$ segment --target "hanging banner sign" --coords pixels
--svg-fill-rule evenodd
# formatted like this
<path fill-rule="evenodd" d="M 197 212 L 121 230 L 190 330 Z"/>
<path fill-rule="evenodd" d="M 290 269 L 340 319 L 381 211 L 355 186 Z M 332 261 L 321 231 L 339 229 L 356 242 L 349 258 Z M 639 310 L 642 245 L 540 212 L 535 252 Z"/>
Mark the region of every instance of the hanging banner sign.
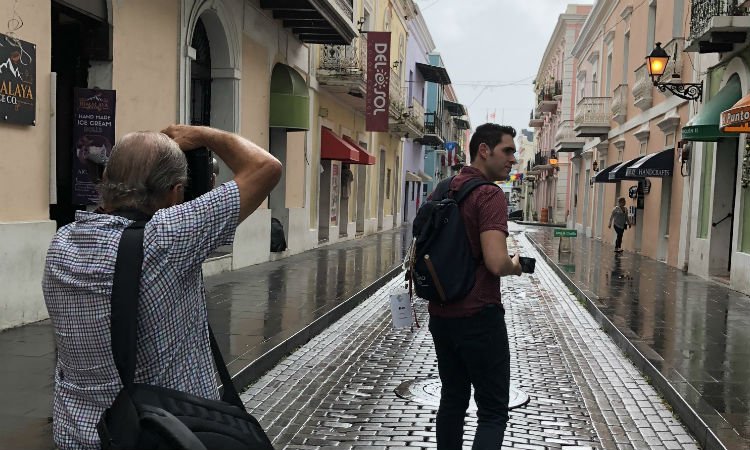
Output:
<path fill-rule="evenodd" d="M 457 145 L 457 142 L 446 142 L 445 144 L 445 148 L 448 152 L 452 152 L 456 149 Z"/>
<path fill-rule="evenodd" d="M 0 33 L 0 122 L 11 123 L 26 125 L 35 125 L 36 73 L 36 48 L 34 44 L 5 35 Z"/>
<path fill-rule="evenodd" d="M 74 119 L 72 159 L 73 181 L 72 203 L 78 205 L 95 205 L 98 201 L 97 185 L 101 182 L 101 178 L 106 164 L 111 153 L 115 138 L 115 90 L 74 89 Z"/>
<path fill-rule="evenodd" d="M 388 132 L 389 102 L 390 62 L 391 42 L 391 32 L 369 32 L 367 36 L 367 78 L 366 101 L 366 131 Z"/>

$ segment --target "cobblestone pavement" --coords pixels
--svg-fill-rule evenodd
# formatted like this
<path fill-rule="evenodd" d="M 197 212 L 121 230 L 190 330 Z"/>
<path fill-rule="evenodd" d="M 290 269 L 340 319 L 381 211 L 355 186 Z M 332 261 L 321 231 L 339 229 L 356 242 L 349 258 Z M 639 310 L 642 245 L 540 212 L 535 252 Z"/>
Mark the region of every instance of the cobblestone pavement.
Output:
<path fill-rule="evenodd" d="M 512 357 L 512 384 L 530 395 L 530 404 L 511 411 L 504 448 L 533 449 L 628 449 L 653 448 L 697 449 L 693 439 L 660 401 L 659 397 L 544 262 L 522 234 L 515 234 L 510 244 L 511 249 L 537 258 L 536 274 L 504 279 L 502 286 Z M 404 381 L 436 378 L 438 374 L 431 338 L 427 329 L 426 302 L 414 302 L 422 328 L 393 330 L 387 295 L 400 284 L 397 278 L 346 316 L 288 357 L 241 395 L 246 406 L 262 423 L 277 448 L 302 449 L 335 448 L 382 449 L 435 448 L 435 407 L 402 399 L 393 392 Z M 467 421 L 465 440 L 469 444 L 476 427 L 476 416 L 471 414 Z"/>

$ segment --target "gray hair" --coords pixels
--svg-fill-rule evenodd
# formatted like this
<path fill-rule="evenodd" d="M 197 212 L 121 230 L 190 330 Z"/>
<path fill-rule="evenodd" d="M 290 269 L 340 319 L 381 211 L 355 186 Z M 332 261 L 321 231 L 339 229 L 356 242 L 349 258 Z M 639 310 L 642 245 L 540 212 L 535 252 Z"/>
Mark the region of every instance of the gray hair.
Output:
<path fill-rule="evenodd" d="M 187 184 L 187 162 L 184 154 L 176 142 L 163 133 L 151 132 L 133 132 L 122 137 L 114 147 L 106 167 L 104 180 L 100 186 L 101 205 L 105 210 L 126 209 L 136 209 L 153 213 L 164 196 L 178 184 Z"/>

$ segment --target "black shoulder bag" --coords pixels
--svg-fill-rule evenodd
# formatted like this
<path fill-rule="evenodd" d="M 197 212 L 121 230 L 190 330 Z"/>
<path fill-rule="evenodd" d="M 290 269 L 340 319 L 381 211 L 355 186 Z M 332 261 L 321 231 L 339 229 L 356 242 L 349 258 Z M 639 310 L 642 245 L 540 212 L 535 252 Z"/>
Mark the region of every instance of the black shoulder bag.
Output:
<path fill-rule="evenodd" d="M 143 258 L 143 238 L 144 228 L 149 216 L 129 214 L 118 214 L 137 221 L 124 230 L 118 249 L 111 300 L 111 334 L 113 355 L 123 387 L 110 407 L 103 414 L 97 427 L 103 450 L 156 449 L 205 450 L 273 450 L 273 446 L 258 421 L 246 411 L 234 386 L 210 327 L 209 332 L 212 354 L 223 385 L 222 401 L 210 400 L 172 389 L 134 382 L 137 343 L 137 307 Z"/>

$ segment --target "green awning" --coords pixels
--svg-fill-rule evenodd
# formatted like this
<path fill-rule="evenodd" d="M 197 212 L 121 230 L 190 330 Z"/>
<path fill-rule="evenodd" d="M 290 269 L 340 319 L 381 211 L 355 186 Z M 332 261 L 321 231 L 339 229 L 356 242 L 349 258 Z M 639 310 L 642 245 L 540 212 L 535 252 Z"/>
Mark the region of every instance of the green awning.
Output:
<path fill-rule="evenodd" d="M 719 128 L 720 114 L 724 111 L 731 108 L 741 97 L 741 87 L 739 78 L 735 76 L 730 79 L 725 86 L 718 91 L 700 110 L 682 129 L 682 139 L 689 141 L 693 141 L 714 142 L 721 138 L 726 138 L 736 137 L 736 134 L 721 132 Z"/>
<path fill-rule="evenodd" d="M 288 131 L 300 131 L 309 130 L 309 96 L 306 82 L 298 72 L 289 66 L 279 63 L 274 68 L 272 73 L 270 93 L 270 109 L 269 126 L 273 128 L 284 128 Z"/>

